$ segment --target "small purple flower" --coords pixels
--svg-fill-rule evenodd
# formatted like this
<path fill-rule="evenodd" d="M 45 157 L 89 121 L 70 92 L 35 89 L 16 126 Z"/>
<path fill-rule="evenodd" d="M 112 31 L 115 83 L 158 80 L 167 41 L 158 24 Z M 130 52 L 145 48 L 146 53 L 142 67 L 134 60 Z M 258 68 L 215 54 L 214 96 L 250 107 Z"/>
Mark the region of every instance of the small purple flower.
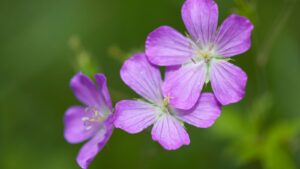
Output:
<path fill-rule="evenodd" d="M 106 82 L 106 77 L 102 74 L 97 74 L 95 77 L 97 83 L 94 85 L 93 81 L 83 74 L 78 72 L 72 79 L 70 84 L 73 91 L 78 100 L 79 100 L 86 106 L 73 106 L 68 109 L 65 114 L 64 121 L 65 128 L 64 131 L 64 137 L 68 142 L 73 144 L 82 142 L 86 140 L 89 140 L 81 149 L 77 157 L 77 162 L 81 168 L 86 169 L 97 154 L 97 153 L 101 151 L 109 139 L 113 131 L 113 119 L 112 114 L 113 110 L 111 101 L 109 93 Z"/>
<path fill-rule="evenodd" d="M 189 110 L 181 110 L 173 108 L 169 104 L 170 97 L 163 97 L 161 87 L 163 82 L 162 81 L 159 68 L 149 63 L 145 54 L 136 54 L 125 62 L 121 70 L 121 77 L 125 83 L 137 93 L 142 96 L 145 100 L 125 100 L 118 102 L 116 106 L 115 119 L 114 123 L 116 128 L 120 128 L 131 134 L 138 133 L 153 124 L 152 133 L 152 139 L 159 142 L 166 150 L 174 150 L 179 148 L 183 145 L 188 145 L 190 142 L 189 136 L 184 127 L 184 122 L 185 122 L 200 128 L 207 128 L 213 125 L 216 119 L 220 116 L 221 110 L 221 105 L 218 103 L 213 94 L 209 93 L 203 93 L 195 106 Z"/>
<path fill-rule="evenodd" d="M 163 92 L 165 97 L 169 96 L 171 105 L 177 108 L 184 109 L 189 109 L 197 102 L 204 84 L 210 81 L 215 95 L 218 100 L 221 104 L 226 105 L 240 101 L 244 97 L 246 84 L 247 80 L 247 76 L 242 69 L 228 62 L 230 57 L 246 52 L 251 47 L 251 33 L 254 27 L 247 18 L 236 15 L 232 15 L 225 20 L 221 26 L 217 30 L 218 20 L 218 5 L 212 0 L 187 0 L 182 8 L 182 18 L 190 36 L 186 37 L 182 35 L 174 29 L 168 26 L 163 26 L 158 28 L 149 34 L 146 43 L 146 54 L 149 60 L 154 64 L 162 66 L 168 66 L 165 81 L 163 85 Z"/>

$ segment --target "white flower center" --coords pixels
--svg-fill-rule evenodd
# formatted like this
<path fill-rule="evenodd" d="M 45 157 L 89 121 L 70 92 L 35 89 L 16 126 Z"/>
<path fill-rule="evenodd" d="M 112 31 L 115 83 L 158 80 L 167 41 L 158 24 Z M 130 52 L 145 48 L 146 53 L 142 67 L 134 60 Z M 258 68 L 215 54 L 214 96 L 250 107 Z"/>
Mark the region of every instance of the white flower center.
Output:
<path fill-rule="evenodd" d="M 195 49 L 195 56 L 199 58 L 200 60 L 204 60 L 207 63 L 213 58 L 217 56 L 217 54 L 215 50 L 213 45 L 208 45 L 208 46 L 203 48 L 199 48 L 199 47 Z"/>
<path fill-rule="evenodd" d="M 218 55 L 216 51 L 215 46 L 213 43 L 211 43 L 204 45 L 199 45 L 199 43 L 195 42 L 194 42 L 191 38 L 189 42 L 190 44 L 190 48 L 194 51 L 193 54 L 192 58 L 192 62 L 197 63 L 201 61 L 205 61 L 205 63 L 209 63 L 211 59 L 217 57 Z"/>
<path fill-rule="evenodd" d="M 92 129 L 95 124 L 103 122 L 105 118 L 97 108 L 98 107 L 92 106 L 90 106 L 85 109 L 86 116 L 82 117 L 82 119 L 81 119 L 86 130 L 88 130 Z"/>
<path fill-rule="evenodd" d="M 190 62 L 186 63 L 187 64 L 193 63 L 196 64 L 203 62 L 204 62 L 206 69 L 206 78 L 205 82 L 206 84 L 209 83 L 210 79 L 210 75 L 209 77 L 210 71 L 210 67 L 212 60 L 216 59 L 220 59 L 222 58 L 218 53 L 216 47 L 213 43 L 210 43 L 205 45 L 201 45 L 198 43 L 190 39 L 190 47 L 192 51 L 193 49 L 193 54 Z"/>

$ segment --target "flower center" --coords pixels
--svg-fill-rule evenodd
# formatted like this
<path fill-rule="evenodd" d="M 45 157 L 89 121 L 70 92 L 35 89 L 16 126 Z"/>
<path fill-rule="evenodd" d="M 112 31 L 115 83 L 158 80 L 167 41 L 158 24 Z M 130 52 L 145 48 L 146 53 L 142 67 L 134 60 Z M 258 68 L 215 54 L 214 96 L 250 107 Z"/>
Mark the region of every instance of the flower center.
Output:
<path fill-rule="evenodd" d="M 209 51 L 197 50 L 196 52 L 196 56 L 200 58 L 200 59 L 204 59 L 206 63 L 209 62 L 213 55 L 211 51 Z"/>
<path fill-rule="evenodd" d="M 161 107 L 162 112 L 163 113 L 159 115 L 163 115 L 165 113 L 169 114 L 173 114 L 173 110 L 169 105 L 170 99 L 172 99 L 172 97 L 170 96 L 166 96 L 163 101 L 163 103 Z"/>
<path fill-rule="evenodd" d="M 92 106 L 90 106 L 85 109 L 86 116 L 82 117 L 82 119 L 81 119 L 86 130 L 89 130 L 93 128 L 93 126 L 104 121 L 105 118 L 97 108 L 98 107 Z"/>
<path fill-rule="evenodd" d="M 190 49 L 194 50 L 194 57 L 192 59 L 193 62 L 196 63 L 204 60 L 207 63 L 209 63 L 212 58 L 216 56 L 217 56 L 216 50 L 215 49 L 215 45 L 213 43 L 205 44 L 207 45 L 202 45 L 197 42 L 194 41 L 190 39 Z"/>
<path fill-rule="evenodd" d="M 168 113 L 169 111 L 169 104 L 171 97 L 170 96 L 166 96 L 166 98 L 165 96 L 161 105 L 159 107 L 162 111 L 161 112 L 163 113 L 159 115 L 162 115 L 164 113 Z"/>
<path fill-rule="evenodd" d="M 168 107 L 171 97 L 172 96 L 166 96 L 163 101 L 163 107 Z"/>

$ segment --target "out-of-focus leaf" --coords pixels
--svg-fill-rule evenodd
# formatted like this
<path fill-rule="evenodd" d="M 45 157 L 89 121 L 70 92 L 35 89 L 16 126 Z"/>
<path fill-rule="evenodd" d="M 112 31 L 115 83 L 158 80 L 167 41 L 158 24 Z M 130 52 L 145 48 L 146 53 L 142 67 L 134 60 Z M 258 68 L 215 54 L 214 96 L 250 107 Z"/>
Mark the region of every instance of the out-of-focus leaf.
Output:
<path fill-rule="evenodd" d="M 115 45 L 113 45 L 109 47 L 107 52 L 110 57 L 119 62 L 122 63 L 128 58 L 137 53 L 140 53 L 144 50 L 141 48 L 137 48 L 133 49 L 128 52 L 123 51 L 121 48 Z"/>
<path fill-rule="evenodd" d="M 231 146 L 229 146 L 229 151 L 231 154 L 231 155 L 235 156 L 235 159 L 238 166 L 242 166 L 256 160 L 259 155 L 261 147 L 261 145 L 260 145 L 256 135 L 253 133 L 249 133 L 246 133 L 239 138 L 235 140 L 233 140 Z M 249 131 L 244 131 L 247 132 Z"/>
<path fill-rule="evenodd" d="M 268 133 L 266 137 L 262 151 L 262 162 L 265 169 L 284 169 L 282 168 L 291 169 L 295 169 L 297 168 L 292 155 L 290 140 L 292 140 L 299 132 L 298 122 L 288 122 L 284 123 L 280 123 L 272 127 Z"/>
<path fill-rule="evenodd" d="M 253 134 L 253 132 L 257 132 L 257 130 L 251 131 L 252 133 L 249 131 L 253 129 L 251 128 L 260 128 L 263 122 L 264 117 L 271 108 L 272 106 L 272 99 L 270 95 L 269 94 L 265 94 L 255 100 L 253 104 L 248 111 L 249 117 L 242 116 L 241 111 L 233 109 L 228 109 L 225 107 L 222 112 L 222 117 L 221 115 L 222 120 L 218 120 L 214 128 L 214 130 L 218 136 L 224 137 L 227 138 L 232 138 L 239 137 L 245 135 Z"/>
<path fill-rule="evenodd" d="M 81 43 L 80 39 L 76 36 L 72 36 L 69 41 L 69 45 L 73 51 L 75 56 L 75 58 L 73 62 L 74 68 L 76 72 L 79 71 L 80 71 L 89 76 L 92 77 L 97 73 L 100 72 L 99 68 L 97 65 L 96 61 L 94 61 L 93 57 L 85 50 Z"/>
<path fill-rule="evenodd" d="M 225 108 L 222 110 L 222 114 L 220 118 L 216 123 L 212 129 L 217 136 L 222 138 L 231 139 L 237 138 L 244 134 L 245 129 L 243 123 L 244 122 L 240 119 L 242 118 L 239 111 L 232 109 Z"/>
<path fill-rule="evenodd" d="M 247 120 L 249 120 L 249 125 L 254 132 L 259 132 L 259 130 L 261 130 L 265 121 L 265 120 L 269 114 L 273 105 L 273 103 L 272 96 L 269 94 L 271 93 L 266 93 L 256 99 L 252 105 L 249 112 L 249 116 Z"/>
<path fill-rule="evenodd" d="M 239 111 L 235 110 L 236 111 L 225 110 L 222 115 L 222 119 L 215 125 L 214 130 L 218 137 L 225 139 L 230 140 L 231 144 L 226 150 L 234 157 L 238 166 L 242 166 L 249 165 L 257 161 L 261 162 L 263 167 L 266 169 L 280 169 L 284 168 L 293 169 L 297 169 L 290 148 L 294 145 L 289 142 L 299 134 L 300 124 L 296 121 L 292 121 L 288 123 L 272 123 L 267 126 L 266 123 L 266 119 L 271 113 L 273 105 L 273 100 L 270 94 L 266 93 L 254 100 L 254 101 L 249 110 L 248 116 L 242 116 Z"/>

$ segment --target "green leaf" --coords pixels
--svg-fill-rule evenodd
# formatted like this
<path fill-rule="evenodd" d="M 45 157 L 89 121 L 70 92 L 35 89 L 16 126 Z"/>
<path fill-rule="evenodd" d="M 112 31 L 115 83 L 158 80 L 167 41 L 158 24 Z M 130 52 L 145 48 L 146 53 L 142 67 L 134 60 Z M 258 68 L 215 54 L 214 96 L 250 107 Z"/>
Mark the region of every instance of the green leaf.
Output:
<path fill-rule="evenodd" d="M 262 163 L 265 169 L 281 169 L 285 168 L 290 169 L 295 169 L 297 168 L 295 162 L 294 158 L 293 160 L 292 152 L 290 151 L 291 147 L 290 141 L 295 137 L 299 131 L 299 125 L 296 123 L 292 122 L 289 122 L 285 123 L 280 123 L 275 126 L 272 127 L 267 136 L 264 145 L 262 155 Z"/>
<path fill-rule="evenodd" d="M 242 118 L 239 111 L 238 111 L 234 109 L 229 109 L 225 107 L 226 108 L 223 108 L 221 117 L 217 121 L 213 128 L 212 128 L 214 133 L 219 137 L 227 139 L 234 139 L 239 137 L 242 135 L 244 135 L 245 130 Z"/>

